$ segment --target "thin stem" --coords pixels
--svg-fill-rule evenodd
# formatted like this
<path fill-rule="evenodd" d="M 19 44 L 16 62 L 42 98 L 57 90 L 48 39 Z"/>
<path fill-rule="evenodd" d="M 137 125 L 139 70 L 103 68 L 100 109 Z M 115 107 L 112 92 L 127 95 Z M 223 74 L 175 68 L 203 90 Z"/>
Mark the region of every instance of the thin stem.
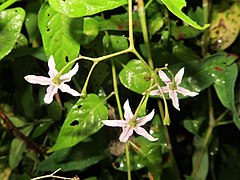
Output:
<path fill-rule="evenodd" d="M 154 1 L 152 0 L 150 0 L 146 3 L 145 8 L 146 9 L 147 9 L 149 5 Z"/>
<path fill-rule="evenodd" d="M 132 13 L 132 0 L 128 0 L 128 11 L 129 19 L 128 17 L 129 21 L 129 34 L 130 48 L 131 50 L 134 46 L 133 31 L 133 20 L 132 16 L 133 18 Z"/>
<path fill-rule="evenodd" d="M 54 178 L 68 180 L 74 180 L 72 179 L 78 180 L 79 178 L 78 177 L 70 178 L 63 177 L 54 175 L 55 174 L 59 171 L 60 171 L 60 168 L 58 169 L 51 174 L 37 177 L 35 178 L 30 179 L 32 180 L 36 180 L 48 178 Z"/>
<path fill-rule="evenodd" d="M 0 111 L 0 119 L 2 119 L 5 125 L 5 127 L 9 132 L 13 133 L 14 136 L 20 139 L 26 143 L 29 148 L 30 148 L 37 153 L 39 153 L 43 155 L 47 154 L 46 153 L 46 150 L 44 149 L 33 141 L 33 140 L 23 134 L 12 122 L 9 118 L 4 112 Z"/>
<path fill-rule="evenodd" d="M 0 12 L 7 8 L 16 2 L 18 0 L 9 0 L 7 1 L 1 5 L 0 6 Z"/>
<path fill-rule="evenodd" d="M 179 179 L 180 180 L 181 178 L 177 163 L 176 162 L 174 154 L 172 148 L 172 146 L 169 133 L 168 131 L 168 127 L 164 125 L 164 129 L 165 138 L 167 143 L 167 147 L 169 151 L 169 156 L 173 165 L 173 169 L 175 173 L 174 172 L 176 179 Z M 162 104 L 160 100 L 158 100 L 158 105 L 160 113 L 160 114 L 162 121 L 164 118 L 164 113 Z M 164 124 L 164 122 L 162 123 Z"/>
<path fill-rule="evenodd" d="M 129 151 L 129 147 L 128 143 L 125 143 L 125 148 L 126 156 L 127 166 L 128 172 L 127 170 L 128 180 L 131 180 L 131 169 L 130 158 Z"/>
<path fill-rule="evenodd" d="M 225 121 L 223 122 L 216 122 L 215 128 L 217 126 L 227 125 L 232 124 L 234 124 L 234 122 L 232 121 Z"/>
<path fill-rule="evenodd" d="M 202 23 L 207 24 L 209 20 L 209 3 L 208 1 L 210 0 L 202 0 L 203 12 L 203 20 L 204 22 Z M 202 53 L 203 57 L 206 56 L 206 55 L 208 51 L 207 48 L 208 50 L 207 46 L 208 48 L 208 30 L 205 30 L 201 40 L 202 42 Z"/>
<path fill-rule="evenodd" d="M 141 56 L 135 49 L 134 47 L 131 52 L 135 54 L 138 58 L 138 59 L 142 61 L 142 62 L 149 71 L 150 72 L 152 77 L 157 85 L 157 86 L 159 90 L 164 103 L 165 111 L 164 121 L 164 125 L 169 125 L 170 121 L 169 113 L 168 112 L 168 108 L 165 96 L 163 92 L 158 83 L 157 75 L 156 75 L 155 71 L 148 66 L 148 65 Z"/>
<path fill-rule="evenodd" d="M 122 108 L 119 96 L 118 90 L 117 79 L 115 65 L 112 59 L 111 63 L 112 67 L 112 72 L 113 84 L 115 95 L 116 100 L 118 108 L 118 112 L 119 112 L 120 119 L 123 119 L 123 115 Z"/>
<path fill-rule="evenodd" d="M 106 59 L 107 59 L 123 54 L 130 52 L 131 52 L 131 49 L 129 48 L 118 52 L 107 55 L 102 56 L 97 58 L 88 57 L 80 55 L 76 60 L 85 59 L 85 60 L 89 60 L 94 62 L 98 62 L 97 63 Z"/>
<path fill-rule="evenodd" d="M 151 68 L 154 69 L 154 67 L 152 57 L 150 44 L 148 34 L 148 32 L 146 20 L 146 16 L 145 11 L 144 4 L 143 0 L 138 0 L 138 12 L 141 24 L 143 37 L 144 39 L 145 44 L 147 49 L 148 63 Z"/>
<path fill-rule="evenodd" d="M 193 164 L 193 169 L 191 175 L 192 176 L 194 177 L 198 171 L 199 168 L 203 157 L 204 155 L 204 153 L 207 149 L 207 147 L 209 143 L 213 130 L 215 126 L 215 122 L 214 113 L 213 105 L 211 93 L 211 89 L 209 87 L 208 92 L 209 108 L 209 123 L 208 128 L 204 137 L 203 144 L 201 148 L 197 158 L 196 159 L 194 166 Z"/>
<path fill-rule="evenodd" d="M 229 111 L 228 109 L 226 110 L 217 118 L 216 117 L 216 122 L 218 122 L 222 120 Z"/>
<path fill-rule="evenodd" d="M 93 62 L 93 64 L 89 72 L 86 80 L 81 93 L 84 97 L 85 96 L 87 95 L 87 88 L 89 80 L 93 71 L 93 70 L 98 63 L 99 62 Z"/>

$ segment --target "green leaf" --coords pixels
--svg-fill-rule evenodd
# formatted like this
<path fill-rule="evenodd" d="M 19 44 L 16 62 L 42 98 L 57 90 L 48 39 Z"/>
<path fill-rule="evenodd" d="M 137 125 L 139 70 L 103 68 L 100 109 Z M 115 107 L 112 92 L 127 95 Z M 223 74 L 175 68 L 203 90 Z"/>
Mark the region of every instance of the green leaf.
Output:
<path fill-rule="evenodd" d="M 54 171 L 59 168 L 61 168 L 61 171 L 65 171 L 82 170 L 86 169 L 86 168 L 98 163 L 100 161 L 109 156 L 108 145 L 103 142 L 107 142 L 103 140 L 106 138 L 101 134 L 99 132 L 97 135 L 92 137 L 87 140 L 89 141 L 79 143 L 79 145 L 75 146 L 75 147 L 62 149 L 51 154 L 48 158 L 38 164 L 40 165 L 37 166 L 37 170 L 42 171 Z"/>
<path fill-rule="evenodd" d="M 13 139 L 12 143 L 11 143 L 9 159 L 9 165 L 11 169 L 12 169 L 16 168 L 22 159 L 24 151 L 25 151 L 26 147 L 26 143 L 24 141 L 17 138 Z M 26 136 L 28 136 L 32 130 L 33 128 L 33 126 L 28 126 L 24 128 L 21 132 Z"/>
<path fill-rule="evenodd" d="M 41 5 L 39 1 L 35 1 L 27 4 L 26 9 L 26 17 L 25 24 L 29 39 L 30 44 L 31 43 L 35 43 L 34 42 L 39 35 L 38 22 L 38 12 L 40 8 Z M 34 47 L 34 44 L 33 45 Z"/>
<path fill-rule="evenodd" d="M 62 115 L 62 108 L 58 102 L 55 101 L 53 102 L 48 106 L 48 110 L 49 114 L 55 122 L 56 121 L 57 121 L 61 119 Z"/>
<path fill-rule="evenodd" d="M 196 23 L 196 22 L 191 19 L 185 14 L 181 11 L 182 8 L 186 6 L 186 4 L 185 0 L 162 0 L 162 1 L 171 12 L 179 18 L 181 19 L 188 24 L 197 29 L 202 30 L 207 29 L 205 28 L 209 27 L 209 24 L 206 24 L 202 27 Z"/>
<path fill-rule="evenodd" d="M 50 152 L 69 147 L 73 146 L 100 130 L 103 126 L 103 123 L 100 121 L 107 119 L 108 115 L 108 110 L 103 101 L 101 101 L 97 95 L 93 94 L 89 94 L 86 98 L 82 99 L 82 98 L 73 106 L 68 114 L 66 119 L 61 129 L 56 142 L 55 145 L 48 151 Z"/>
<path fill-rule="evenodd" d="M 229 66 L 223 71 L 221 76 L 218 76 L 218 78 L 215 82 L 214 87 L 218 96 L 218 97 L 223 105 L 224 106 L 233 112 L 233 120 L 237 127 L 240 129 L 240 119 L 235 105 L 234 90 L 235 85 L 238 74 L 238 68 L 236 64 L 235 63 Z"/>
<path fill-rule="evenodd" d="M 96 0 L 63 0 L 65 1 L 59 0 L 49 0 L 49 2 L 52 8 L 56 9 L 55 10 L 64 14 L 67 16 L 74 18 L 79 17 L 92 15 L 103 11 L 110 10 L 116 8 L 125 4 L 127 4 L 127 0 L 100 0 L 102 1 Z"/>
<path fill-rule="evenodd" d="M 184 77 L 182 82 L 181 85 L 182 86 L 190 90 L 197 92 L 199 92 L 203 90 L 219 80 L 226 68 L 236 60 L 236 57 L 227 55 L 226 53 L 217 53 L 206 58 L 203 63 L 196 62 L 192 62 L 185 66 L 185 70 L 186 74 L 184 74 Z M 176 67 L 178 68 L 174 67 L 178 70 L 184 65 L 182 64 Z"/>
<path fill-rule="evenodd" d="M 99 25 L 99 30 L 102 31 L 110 30 L 123 31 L 128 31 L 129 27 L 128 26 L 128 13 L 126 13 L 122 14 L 112 15 L 111 18 L 107 19 L 105 19 L 102 17 L 99 16 L 93 17 L 98 21 Z M 133 30 L 136 32 L 142 32 L 140 20 L 137 12 L 133 12 L 133 22 L 134 22 L 133 26 Z"/>
<path fill-rule="evenodd" d="M 122 70 L 119 75 L 120 80 L 123 85 L 127 88 L 131 90 L 140 94 L 141 94 L 150 88 L 150 73 L 145 66 L 140 60 L 132 60 L 128 62 L 127 65 L 123 65 L 124 68 Z"/>
<path fill-rule="evenodd" d="M 201 138 L 197 136 L 195 136 L 194 141 L 195 150 L 192 159 L 193 167 L 195 167 L 198 163 L 198 167 L 195 173 L 194 179 L 195 177 L 196 179 L 197 180 L 206 179 L 208 173 L 209 167 L 208 153 L 208 149 L 203 147 L 203 145 L 204 139 Z"/>
<path fill-rule="evenodd" d="M 13 48 L 15 44 L 18 39 L 23 23 L 25 16 L 25 11 L 21 8 L 12 8 L 14 9 L 10 9 L 3 11 L 0 12 L 0 60 L 8 54 L 10 53 L 10 52 Z"/>
<path fill-rule="evenodd" d="M 196 120 L 184 120 L 183 124 L 186 129 L 190 132 L 196 136 L 199 136 L 199 130 L 203 121 L 203 119 L 200 119 Z"/>
<path fill-rule="evenodd" d="M 68 61 L 75 59 L 78 55 L 80 50 L 80 46 L 79 42 L 80 40 L 80 36 L 82 33 L 81 28 L 82 30 L 82 18 L 70 18 L 61 13 L 59 13 L 52 8 L 46 3 L 43 3 L 40 9 L 38 16 L 38 24 L 43 41 L 44 49 L 47 56 L 53 55 L 56 63 L 56 68 L 59 70 L 66 65 Z"/>
<path fill-rule="evenodd" d="M 80 42 L 83 46 L 84 45 L 88 44 L 95 39 L 98 34 L 98 31 L 99 27 L 98 23 L 95 19 L 88 17 L 84 18 L 83 19 L 83 25 L 82 34 L 80 38 Z"/>

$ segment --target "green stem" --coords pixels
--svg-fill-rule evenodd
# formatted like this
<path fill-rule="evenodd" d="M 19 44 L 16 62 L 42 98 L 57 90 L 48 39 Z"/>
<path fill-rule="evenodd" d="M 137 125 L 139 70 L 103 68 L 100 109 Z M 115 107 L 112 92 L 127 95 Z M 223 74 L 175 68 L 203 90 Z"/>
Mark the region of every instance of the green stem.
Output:
<path fill-rule="evenodd" d="M 208 24 L 209 18 L 209 3 L 208 1 L 210 0 L 202 0 L 203 12 L 203 19 L 204 23 L 203 21 L 204 24 Z M 205 56 L 207 54 L 208 50 L 208 30 L 205 30 L 201 40 L 202 42 L 202 55 Z"/>
<path fill-rule="evenodd" d="M 216 122 L 218 122 L 222 120 L 229 111 L 228 109 L 226 110 L 220 115 L 218 116 L 220 117 L 216 118 Z"/>
<path fill-rule="evenodd" d="M 18 0 L 9 0 L 7 1 L 1 5 L 0 6 L 0 12 L 7 8 L 16 2 Z"/>
<path fill-rule="evenodd" d="M 207 149 L 207 147 L 209 143 L 213 130 L 215 126 L 215 122 L 214 113 L 213 105 L 211 93 L 211 89 L 209 87 L 208 92 L 209 108 L 209 123 L 208 128 L 204 137 L 203 144 L 201 148 L 197 158 L 196 159 L 194 166 L 193 164 L 193 169 L 191 175 L 192 176 L 194 177 L 198 171 L 200 167 L 201 162 L 204 155 L 204 153 Z"/>
<path fill-rule="evenodd" d="M 143 61 L 142 62 L 149 71 L 151 74 L 151 76 L 154 80 L 157 85 L 159 90 L 164 103 L 165 111 L 164 123 L 165 122 L 169 122 L 170 116 L 169 118 L 168 108 L 165 96 L 163 92 L 158 83 L 157 75 L 153 69 L 148 66 L 148 65 L 141 56 L 135 49 L 134 47 L 131 52 L 135 54 L 139 60 Z M 163 124 L 165 125 L 167 124 L 168 126 L 168 123 Z"/>
<path fill-rule="evenodd" d="M 145 8 L 146 9 L 147 9 L 149 5 L 154 1 L 152 0 L 150 0 L 146 3 Z"/>
<path fill-rule="evenodd" d="M 116 100 L 118 108 L 118 112 L 119 112 L 120 119 L 123 119 L 123 115 L 122 108 L 119 96 L 117 83 L 117 79 L 115 65 L 112 59 L 111 63 L 112 67 L 112 72 L 113 84 L 115 95 Z"/>
<path fill-rule="evenodd" d="M 132 49 L 134 48 L 134 44 L 133 33 L 133 20 L 132 16 L 133 18 L 132 13 L 132 0 L 128 0 L 128 12 L 129 18 L 128 16 L 129 22 L 129 37 L 130 47 L 128 48 Z"/>
<path fill-rule="evenodd" d="M 147 49 L 148 63 L 151 68 L 154 69 L 154 67 L 152 57 L 150 44 L 148 34 L 148 32 L 146 20 L 146 16 L 145 11 L 144 4 L 143 0 L 138 0 L 138 12 L 141 24 L 143 37 L 144 39 L 145 44 Z"/>
<path fill-rule="evenodd" d="M 107 59 L 123 54 L 130 52 L 131 52 L 131 49 L 129 48 L 118 52 L 107 55 L 102 56 L 97 58 L 88 57 L 80 55 L 77 59 L 74 60 L 86 59 L 84 60 L 89 60 L 94 62 L 98 62 L 97 63 L 106 59 Z"/>
<path fill-rule="evenodd" d="M 87 88 L 89 80 L 93 71 L 93 70 L 98 63 L 99 62 L 93 62 L 93 64 L 89 72 L 86 80 L 81 93 L 83 97 L 84 95 L 84 98 L 87 94 Z"/>
<path fill-rule="evenodd" d="M 235 123 L 232 121 L 225 121 L 223 122 L 216 122 L 215 128 L 217 126 L 219 126 L 231 124 Z"/>
<path fill-rule="evenodd" d="M 174 172 L 176 179 L 180 180 L 181 178 L 177 163 L 176 162 L 174 154 L 172 148 L 172 146 L 169 133 L 168 128 L 168 127 L 164 125 L 164 129 L 165 138 L 167 143 L 167 147 L 169 151 L 169 156 L 173 165 L 173 169 L 175 173 Z M 158 100 L 158 105 L 160 113 L 161 119 L 164 120 L 164 113 L 162 104 L 160 100 Z M 162 123 L 164 124 L 164 122 Z"/>
<path fill-rule="evenodd" d="M 126 156 L 127 166 L 128 172 L 127 170 L 128 180 L 131 180 L 131 171 L 130 158 L 129 151 L 129 147 L 128 143 L 125 143 L 125 148 Z"/>

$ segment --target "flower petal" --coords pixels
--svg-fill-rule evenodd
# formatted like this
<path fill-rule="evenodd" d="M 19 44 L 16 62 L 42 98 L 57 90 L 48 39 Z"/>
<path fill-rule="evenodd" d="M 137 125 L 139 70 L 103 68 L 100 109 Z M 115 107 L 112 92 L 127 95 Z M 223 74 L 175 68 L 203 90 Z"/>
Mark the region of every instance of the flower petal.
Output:
<path fill-rule="evenodd" d="M 150 95 L 155 96 L 159 96 L 160 95 L 160 91 L 157 89 L 158 90 L 154 90 L 150 91 Z"/>
<path fill-rule="evenodd" d="M 189 90 L 182 87 L 178 87 L 177 91 L 185 96 L 189 96 L 193 97 L 199 94 L 200 93 L 189 91 Z"/>
<path fill-rule="evenodd" d="M 51 79 L 47 77 L 42 76 L 28 75 L 23 78 L 30 83 L 35 84 L 46 85 L 50 85 L 51 83 Z"/>
<path fill-rule="evenodd" d="M 164 93 L 168 93 L 169 91 L 169 90 L 168 86 L 165 86 L 161 87 L 161 88 L 163 92 Z"/>
<path fill-rule="evenodd" d="M 44 102 L 47 104 L 49 104 L 53 101 L 53 97 L 55 93 L 56 95 L 58 88 L 59 87 L 51 85 L 47 88 L 47 92 L 44 98 Z"/>
<path fill-rule="evenodd" d="M 55 67 L 56 66 L 53 55 L 51 55 L 48 61 L 49 72 L 48 73 L 51 79 L 53 79 L 58 73 L 58 72 Z"/>
<path fill-rule="evenodd" d="M 173 105 L 176 109 L 180 111 L 179 105 L 179 101 L 177 96 L 177 92 L 175 91 L 170 91 L 169 94 L 169 96 L 172 100 Z"/>
<path fill-rule="evenodd" d="M 126 126 L 126 121 L 122 120 L 102 120 L 102 124 L 103 123 L 108 126 L 115 127 L 122 127 Z"/>
<path fill-rule="evenodd" d="M 126 142 L 133 133 L 133 129 L 129 127 L 125 127 L 124 126 L 123 131 L 120 136 L 119 139 L 121 142 Z"/>
<path fill-rule="evenodd" d="M 124 117 L 126 121 L 129 121 L 133 116 L 133 114 L 130 107 L 128 99 L 127 99 L 125 103 L 124 104 L 123 109 L 124 107 Z"/>
<path fill-rule="evenodd" d="M 61 82 L 69 82 L 71 79 L 77 72 L 79 68 L 78 62 L 74 67 L 73 69 L 72 69 L 67 73 L 61 76 L 60 77 Z"/>
<path fill-rule="evenodd" d="M 71 88 L 70 87 L 69 85 L 65 84 L 62 83 L 59 87 L 59 89 L 63 92 L 65 92 L 71 94 L 73 96 L 80 96 L 81 94 L 75 90 Z"/>
<path fill-rule="evenodd" d="M 165 84 L 169 84 L 171 81 L 167 76 L 162 70 L 159 70 L 158 73 L 160 78 Z"/>
<path fill-rule="evenodd" d="M 138 126 L 141 126 L 145 124 L 149 121 L 152 120 L 152 117 L 153 119 L 155 112 L 153 108 L 152 112 L 145 116 L 140 118 L 137 118 L 136 120 L 138 124 Z"/>
<path fill-rule="evenodd" d="M 155 138 L 148 133 L 144 128 L 140 127 L 136 127 L 135 129 L 134 127 L 135 132 L 140 135 L 146 138 L 150 141 L 155 141 L 159 139 L 157 138 Z"/>
<path fill-rule="evenodd" d="M 181 83 L 183 75 L 184 75 L 184 68 L 185 67 L 181 68 L 175 76 L 175 78 L 174 78 L 177 86 Z"/>

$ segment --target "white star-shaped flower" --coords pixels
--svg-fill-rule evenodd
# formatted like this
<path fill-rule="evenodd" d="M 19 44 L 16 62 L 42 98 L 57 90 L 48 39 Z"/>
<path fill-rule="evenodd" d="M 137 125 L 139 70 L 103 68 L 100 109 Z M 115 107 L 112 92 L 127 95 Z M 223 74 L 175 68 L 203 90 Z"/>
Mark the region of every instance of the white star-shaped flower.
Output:
<path fill-rule="evenodd" d="M 179 86 L 180 82 L 181 83 L 184 72 L 184 68 L 181 68 L 175 76 L 174 79 L 170 80 L 166 74 L 161 70 L 158 71 L 160 79 L 167 85 L 161 88 L 163 92 L 163 93 L 167 93 L 169 94 L 169 98 L 172 99 L 173 106 L 178 110 L 180 110 L 179 105 L 179 100 L 177 94 L 178 93 L 180 93 L 185 96 L 189 96 L 193 97 L 199 94 L 196 92 L 192 92 L 184 88 Z M 150 95 L 160 95 L 160 91 L 158 90 L 154 90 L 150 92 Z"/>
<path fill-rule="evenodd" d="M 64 92 L 68 93 L 74 96 L 80 96 L 80 94 L 75 90 L 69 87 L 71 86 L 68 85 L 64 83 L 71 81 L 71 79 L 77 72 L 79 67 L 77 63 L 74 67 L 74 68 L 67 73 L 58 77 L 57 78 L 58 72 L 55 67 L 56 65 L 54 59 L 55 58 L 51 55 L 49 59 L 48 64 L 49 69 L 48 74 L 50 77 L 39 76 L 33 75 L 28 75 L 23 78 L 30 83 L 35 84 L 45 85 L 49 85 L 48 89 L 47 87 L 47 92 L 44 98 L 44 102 L 47 104 L 50 104 L 53 100 L 54 93 L 55 94 L 56 94 L 59 88 L 62 92 Z"/>
<path fill-rule="evenodd" d="M 134 118 L 134 116 L 131 110 L 128 99 L 124 104 L 123 109 L 124 107 L 124 116 L 125 120 L 104 120 L 102 121 L 105 125 L 113 127 L 122 127 L 123 129 L 123 131 L 120 136 L 119 139 L 121 142 L 126 142 L 133 133 L 134 130 L 137 134 L 138 134 L 146 138 L 151 141 L 155 141 L 159 138 L 155 138 L 150 135 L 145 129 L 140 126 L 142 126 L 144 125 L 154 117 L 154 110 L 149 114 L 140 118 Z"/>

